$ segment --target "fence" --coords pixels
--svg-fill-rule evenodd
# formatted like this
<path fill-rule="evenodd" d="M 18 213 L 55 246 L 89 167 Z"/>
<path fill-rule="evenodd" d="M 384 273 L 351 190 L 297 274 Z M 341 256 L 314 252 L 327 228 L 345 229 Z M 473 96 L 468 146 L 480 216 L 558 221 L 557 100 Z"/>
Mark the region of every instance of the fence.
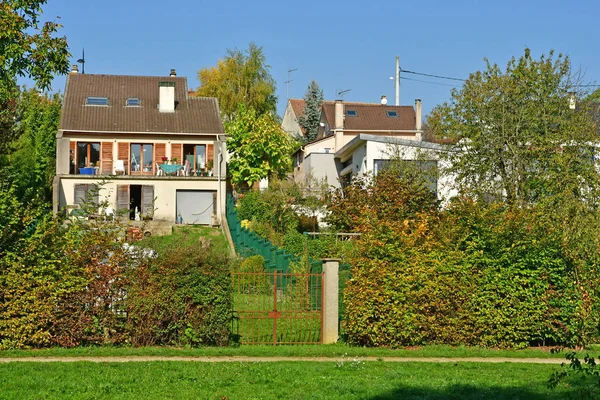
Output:
<path fill-rule="evenodd" d="M 237 251 L 242 257 L 246 257 L 254 255 L 261 255 L 265 261 L 265 270 L 269 272 L 278 271 L 285 274 L 293 272 L 290 268 L 290 263 L 302 263 L 301 258 L 287 252 L 283 249 L 277 247 L 267 240 L 259 237 L 249 230 L 241 226 L 241 222 L 235 209 L 235 201 L 232 195 L 228 193 L 226 203 L 226 216 L 230 231 L 231 236 Z M 322 263 L 318 261 L 309 260 L 309 273 L 322 273 Z"/>

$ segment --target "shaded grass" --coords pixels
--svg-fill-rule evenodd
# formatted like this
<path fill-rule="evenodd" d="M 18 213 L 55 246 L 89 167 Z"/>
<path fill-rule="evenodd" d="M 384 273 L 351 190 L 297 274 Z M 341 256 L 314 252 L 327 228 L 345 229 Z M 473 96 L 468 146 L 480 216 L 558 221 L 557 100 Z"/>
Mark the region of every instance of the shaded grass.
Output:
<path fill-rule="evenodd" d="M 560 387 L 553 391 L 546 388 L 546 381 L 556 366 L 518 364 L 489 364 L 467 363 L 460 364 L 410 363 L 404 364 L 347 360 L 343 362 L 319 363 L 205 363 L 167 362 L 91 364 L 86 362 L 41 364 L 37 363 L 13 363 L 0 365 L 0 399 L 112 399 L 168 399 L 191 398 L 214 399 L 329 399 L 482 399 L 561 399 L 571 394 L 569 387 Z"/>
<path fill-rule="evenodd" d="M 163 347 L 141 347 L 137 348 L 119 347 L 79 347 L 70 349 L 60 348 L 55 348 L 35 350 L 8 350 L 0 351 L 0 357 L 39 357 L 62 356 L 74 357 L 79 356 L 258 356 L 333 357 L 349 356 L 394 357 L 499 357 L 524 358 L 555 358 L 564 359 L 564 352 L 554 354 L 546 349 L 498 350 L 473 347 L 456 347 L 441 345 L 436 345 L 407 349 L 368 348 L 350 346 L 344 343 L 338 343 L 329 345 L 297 345 L 283 346 L 261 345 L 244 345 L 237 347 L 211 347 L 189 348 Z"/>

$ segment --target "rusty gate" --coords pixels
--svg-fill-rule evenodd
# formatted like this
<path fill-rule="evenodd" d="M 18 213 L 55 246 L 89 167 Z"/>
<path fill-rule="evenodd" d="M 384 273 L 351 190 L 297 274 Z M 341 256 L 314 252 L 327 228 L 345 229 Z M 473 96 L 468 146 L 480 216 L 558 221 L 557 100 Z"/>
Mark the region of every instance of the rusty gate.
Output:
<path fill-rule="evenodd" d="M 241 344 L 305 344 L 322 343 L 322 314 L 323 294 L 322 287 L 323 273 L 282 273 L 276 270 L 272 272 L 247 273 L 243 272 L 233 272 L 232 277 L 234 300 L 233 332 L 238 335 Z"/>

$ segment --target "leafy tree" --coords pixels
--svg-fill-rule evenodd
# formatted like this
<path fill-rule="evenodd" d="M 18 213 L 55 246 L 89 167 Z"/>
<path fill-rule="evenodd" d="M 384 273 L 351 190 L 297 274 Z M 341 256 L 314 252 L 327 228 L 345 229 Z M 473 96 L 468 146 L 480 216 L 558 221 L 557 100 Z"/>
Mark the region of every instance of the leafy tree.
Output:
<path fill-rule="evenodd" d="M 237 184 L 251 184 L 269 176 L 283 177 L 291 168 L 291 155 L 294 149 L 294 142 L 270 113 L 259 115 L 257 111 L 240 104 L 237 110 L 235 118 L 224 125 L 228 134 L 227 146 L 231 154 L 228 167 L 232 183 Z"/>
<path fill-rule="evenodd" d="M 14 129 L 18 138 L 13 146 L 14 151 L 8 158 L 10 167 L 19 198 L 28 199 L 38 197 L 47 201 L 51 200 L 52 187 L 51 183 L 55 172 L 55 162 L 56 134 L 60 118 L 61 98 L 58 94 L 50 96 L 40 95 L 35 89 L 21 92 L 15 119 L 15 125 Z"/>
<path fill-rule="evenodd" d="M 270 67 L 267 63 L 262 47 L 250 42 L 248 49 L 242 51 L 237 49 L 228 49 L 226 57 L 219 60 L 217 66 L 202 69 L 197 73 L 201 85 L 194 94 L 198 96 L 214 97 L 218 99 L 221 112 L 225 120 L 231 121 L 235 115 L 239 104 L 244 103 L 247 107 L 256 110 L 257 115 L 276 112 L 275 81 L 269 71 Z"/>
<path fill-rule="evenodd" d="M 521 206 L 535 202 L 546 196 L 565 191 L 576 193 L 579 198 L 593 196 L 598 185 L 590 144 L 597 139 L 592 118 L 586 103 L 581 101 L 582 93 L 576 93 L 577 83 L 571 75 L 569 58 L 551 52 L 537 60 L 533 58 L 529 49 L 525 49 L 524 55 L 510 60 L 505 70 L 488 61 L 486 70 L 472 73 L 461 89 L 453 91 L 451 101 L 439 107 L 436 111 L 439 115 L 435 122 L 436 136 L 449 137 L 459 141 L 464 151 L 450 153 L 452 160 L 451 172 L 456 173 L 457 181 L 464 192 L 486 199 L 501 199 L 510 204 Z M 570 96 L 576 96 L 578 107 L 574 110 L 569 107 Z"/>
<path fill-rule="evenodd" d="M 310 142 L 316 139 L 319 125 L 321 110 L 320 108 L 323 101 L 323 91 L 314 79 L 308 87 L 304 97 L 304 105 L 303 114 L 297 120 L 306 133 L 306 140 Z"/>

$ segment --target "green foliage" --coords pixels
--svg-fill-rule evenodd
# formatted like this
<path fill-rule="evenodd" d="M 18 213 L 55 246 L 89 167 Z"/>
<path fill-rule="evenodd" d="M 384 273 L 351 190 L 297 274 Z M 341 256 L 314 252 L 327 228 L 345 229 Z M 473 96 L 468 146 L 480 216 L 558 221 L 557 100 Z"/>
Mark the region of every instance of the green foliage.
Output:
<path fill-rule="evenodd" d="M 269 71 L 270 67 L 267 63 L 262 47 L 251 42 L 247 50 L 229 49 L 225 58 L 219 60 L 216 67 L 201 69 L 198 73 L 200 85 L 195 94 L 199 96 L 216 97 L 224 120 L 231 121 L 235 118 L 240 104 L 244 104 L 250 109 L 254 109 L 257 115 L 268 114 L 275 114 L 276 110 L 275 81 Z"/>
<path fill-rule="evenodd" d="M 315 80 L 313 80 L 308 87 L 304 97 L 305 104 L 304 105 L 303 114 L 298 119 L 298 123 L 306 133 L 306 141 L 310 142 L 316 139 L 319 127 L 321 112 L 321 105 L 323 101 L 323 92 Z"/>
<path fill-rule="evenodd" d="M 430 123 L 437 136 L 458 140 L 464 151 L 448 152 L 451 162 L 450 172 L 454 173 L 462 192 L 482 200 L 498 199 L 521 206 L 536 202 L 545 197 L 564 192 L 577 193 L 577 198 L 589 201 L 597 200 L 598 178 L 589 145 L 597 141 L 597 134 L 592 117 L 591 102 L 582 101 L 585 95 L 572 75 L 569 58 L 551 52 L 537 60 L 533 58 L 529 49 L 525 49 L 524 55 L 518 59 L 512 58 L 504 70 L 486 60 L 486 70 L 472 73 L 461 89 L 453 90 L 451 102 L 436 108 Z M 571 95 L 576 99 L 576 110 L 569 107 Z"/>
<path fill-rule="evenodd" d="M 8 158 L 9 168 L 20 199 L 30 199 L 38 197 L 46 201 L 52 201 L 52 180 L 55 174 L 56 136 L 60 117 L 61 99 L 57 93 L 51 97 L 40 95 L 34 90 L 22 91 L 19 100 L 14 129 L 18 138 L 12 145 L 13 150 Z"/>
<path fill-rule="evenodd" d="M 581 399 L 596 399 L 600 398 L 600 371 L 598 370 L 595 358 L 586 354 L 582 363 L 575 352 L 568 352 L 565 357 L 569 362 L 568 366 L 563 363 L 560 370 L 554 371 L 548 381 L 548 387 L 555 390 L 560 386 L 566 386 L 576 388 L 576 398 Z"/>
<path fill-rule="evenodd" d="M 232 183 L 236 185 L 249 185 L 268 177 L 284 177 L 291 169 L 291 155 L 294 150 L 294 144 L 292 140 L 270 113 L 260 115 L 253 109 L 240 104 L 234 119 L 225 124 L 225 129 L 228 135 L 227 143 L 228 149 L 231 153 L 228 166 L 228 173 L 230 174 Z"/>

